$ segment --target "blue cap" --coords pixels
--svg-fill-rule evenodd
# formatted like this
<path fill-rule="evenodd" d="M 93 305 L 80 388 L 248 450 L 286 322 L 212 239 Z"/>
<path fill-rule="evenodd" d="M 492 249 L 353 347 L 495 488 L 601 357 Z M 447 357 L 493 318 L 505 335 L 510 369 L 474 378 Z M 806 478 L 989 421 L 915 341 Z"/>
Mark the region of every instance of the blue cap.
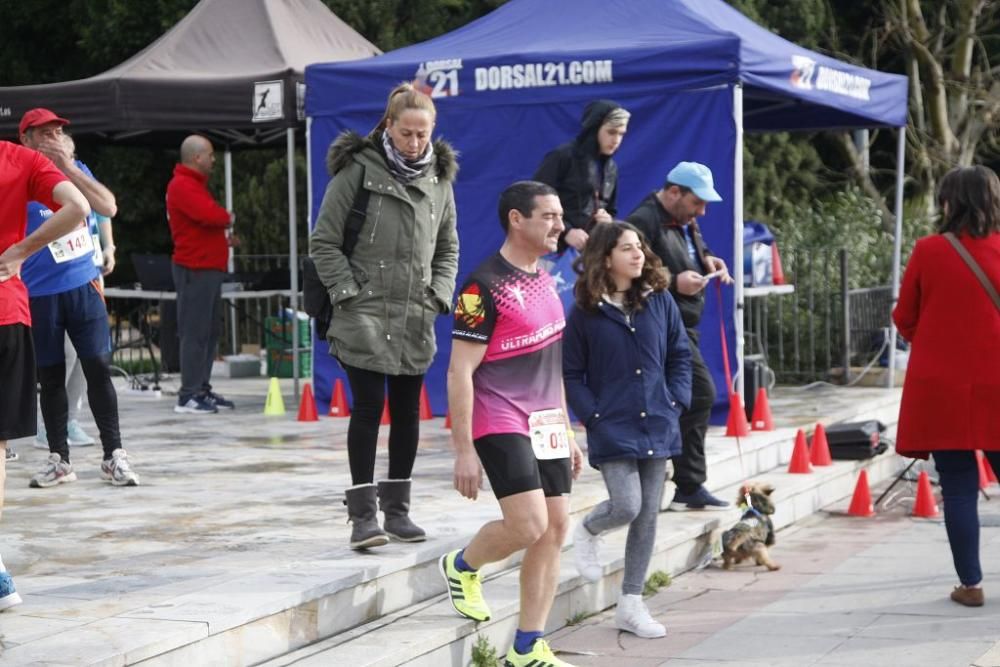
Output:
<path fill-rule="evenodd" d="M 705 165 L 695 162 L 680 162 L 669 172 L 666 179 L 668 183 L 688 187 L 701 199 L 707 202 L 718 202 L 723 200 L 714 188 L 712 171 Z"/>

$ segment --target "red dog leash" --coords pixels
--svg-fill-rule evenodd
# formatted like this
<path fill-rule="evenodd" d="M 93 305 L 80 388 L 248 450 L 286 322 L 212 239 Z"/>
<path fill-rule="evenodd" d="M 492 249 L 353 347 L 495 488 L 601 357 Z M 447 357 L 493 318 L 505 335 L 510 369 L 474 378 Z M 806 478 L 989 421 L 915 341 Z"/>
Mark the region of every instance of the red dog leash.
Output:
<path fill-rule="evenodd" d="M 724 325 L 724 313 L 721 280 L 716 282 L 717 300 L 719 315 L 720 337 L 724 366 L 725 377 L 727 385 L 727 395 L 729 399 L 730 409 L 742 409 L 742 402 L 733 387 L 733 380 L 728 353 L 728 347 Z M 735 435 L 741 471 L 744 481 L 744 497 L 748 508 L 754 509 L 749 493 L 745 490 L 748 479 L 744 462 L 740 435 L 737 430 Z"/>

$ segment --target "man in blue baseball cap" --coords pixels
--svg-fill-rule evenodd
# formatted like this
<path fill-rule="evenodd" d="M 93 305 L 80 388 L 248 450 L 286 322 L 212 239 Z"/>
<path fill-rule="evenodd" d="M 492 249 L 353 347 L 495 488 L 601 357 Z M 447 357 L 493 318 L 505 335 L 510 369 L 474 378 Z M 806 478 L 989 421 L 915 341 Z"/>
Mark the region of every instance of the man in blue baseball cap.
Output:
<path fill-rule="evenodd" d="M 663 188 L 647 196 L 626 219 L 644 233 L 653 252 L 658 255 L 673 276 L 670 289 L 680 310 L 691 343 L 692 357 L 692 403 L 681 413 L 682 455 L 673 459 L 673 479 L 677 488 L 669 509 L 678 511 L 727 509 L 729 504 L 711 494 L 704 486 L 707 475 L 705 452 L 705 439 L 716 391 L 711 375 L 698 349 L 699 333 L 697 329 L 704 307 L 704 290 L 709 281 L 703 276 L 718 272 L 722 282 L 732 283 L 724 260 L 713 255 L 705 243 L 695 219 L 705 215 L 708 203 L 723 201 L 714 187 L 713 176 L 708 166 L 695 162 L 679 162 L 668 174 Z"/>

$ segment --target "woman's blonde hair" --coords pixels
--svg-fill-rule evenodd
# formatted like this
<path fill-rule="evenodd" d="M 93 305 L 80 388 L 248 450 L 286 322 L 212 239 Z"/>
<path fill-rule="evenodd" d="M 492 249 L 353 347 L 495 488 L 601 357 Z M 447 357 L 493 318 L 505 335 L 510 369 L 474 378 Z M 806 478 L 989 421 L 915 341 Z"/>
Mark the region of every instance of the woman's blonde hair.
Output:
<path fill-rule="evenodd" d="M 404 111 L 412 109 L 426 111 L 431 114 L 432 119 L 436 119 L 436 108 L 430 96 L 420 91 L 410 82 L 402 82 L 394 88 L 389 94 L 386 107 L 382 117 L 374 129 L 374 133 L 386 129 L 389 118 L 396 122 Z"/>

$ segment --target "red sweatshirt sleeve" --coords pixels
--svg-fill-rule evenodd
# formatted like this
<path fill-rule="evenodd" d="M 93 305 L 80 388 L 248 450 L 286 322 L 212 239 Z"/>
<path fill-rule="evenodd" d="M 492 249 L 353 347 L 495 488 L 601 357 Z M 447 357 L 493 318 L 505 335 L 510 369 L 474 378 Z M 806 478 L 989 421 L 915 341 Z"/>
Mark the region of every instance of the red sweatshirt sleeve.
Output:
<path fill-rule="evenodd" d="M 55 186 L 69 179 L 43 154 L 35 152 L 32 161 L 28 186 L 29 192 L 29 199 L 43 203 L 51 210 L 56 212 L 60 207 L 53 198 L 52 194 Z"/>

